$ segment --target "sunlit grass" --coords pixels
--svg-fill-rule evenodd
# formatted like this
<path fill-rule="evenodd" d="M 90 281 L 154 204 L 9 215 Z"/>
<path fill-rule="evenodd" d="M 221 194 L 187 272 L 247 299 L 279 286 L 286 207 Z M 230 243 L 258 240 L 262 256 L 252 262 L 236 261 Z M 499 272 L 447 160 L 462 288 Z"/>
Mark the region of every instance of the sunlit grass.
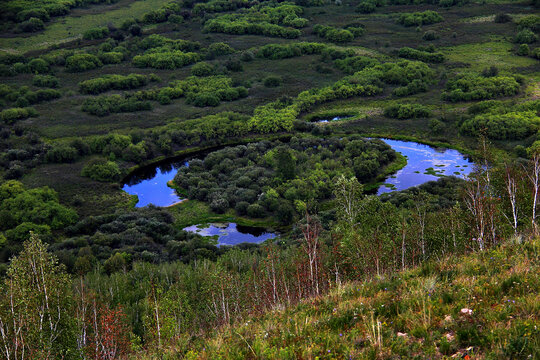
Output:
<path fill-rule="evenodd" d="M 518 67 L 526 67 L 536 65 L 538 61 L 529 57 L 517 56 L 514 51 L 514 44 L 501 39 L 496 39 L 491 41 L 483 43 L 469 44 L 441 48 L 441 52 L 445 54 L 449 62 L 457 62 L 466 63 L 470 65 L 469 69 L 479 71 L 487 67 L 495 66 L 502 70 L 509 70 Z"/>
<path fill-rule="evenodd" d="M 108 11 L 105 6 L 103 12 L 96 14 L 86 14 L 78 17 L 74 16 L 67 16 L 48 25 L 44 31 L 27 37 L 0 38 L 0 51 L 5 51 L 15 53 L 23 53 L 32 50 L 44 49 L 52 46 L 80 38 L 83 33 L 87 30 L 99 26 L 104 26 L 111 22 L 118 27 L 125 19 L 132 18 L 137 18 L 148 12 L 158 8 L 169 0 L 137 0 L 129 5 L 118 9 Z"/>

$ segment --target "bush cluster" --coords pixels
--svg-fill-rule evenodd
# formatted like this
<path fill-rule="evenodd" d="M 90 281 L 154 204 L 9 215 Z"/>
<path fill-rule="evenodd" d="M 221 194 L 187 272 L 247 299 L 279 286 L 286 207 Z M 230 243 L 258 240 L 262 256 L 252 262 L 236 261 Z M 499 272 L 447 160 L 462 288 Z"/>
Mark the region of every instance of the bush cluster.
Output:
<path fill-rule="evenodd" d="M 391 118 L 402 119 L 420 118 L 424 118 L 429 117 L 431 113 L 428 108 L 422 105 L 416 104 L 398 104 L 389 106 L 384 109 L 384 115 Z"/>
<path fill-rule="evenodd" d="M 431 52 L 415 49 L 408 47 L 402 47 L 398 53 L 399 57 L 415 60 L 419 60 L 425 62 L 436 63 L 440 63 L 444 62 L 445 58 L 442 53 Z"/>
<path fill-rule="evenodd" d="M 132 64 L 137 67 L 148 67 L 158 69 L 169 69 L 171 70 L 179 68 L 195 63 L 200 60 L 200 55 L 192 52 L 183 52 L 179 50 L 168 51 L 165 48 L 164 51 L 147 53 L 133 57 Z"/>
<path fill-rule="evenodd" d="M 91 54 L 84 53 L 80 53 L 67 57 L 65 65 L 67 70 L 73 72 L 81 72 L 94 69 L 99 68 L 103 66 L 103 64 L 100 59 L 96 56 Z"/>
<path fill-rule="evenodd" d="M 105 182 L 118 181 L 121 174 L 120 170 L 117 164 L 113 161 L 95 160 L 87 164 L 82 170 L 81 175 L 92 179 L 98 181 Z"/>
<path fill-rule="evenodd" d="M 80 92 L 86 94 L 97 94 L 111 90 L 126 90 L 139 88 L 148 84 L 149 78 L 148 76 L 137 74 L 130 74 L 126 76 L 122 75 L 106 75 L 96 78 L 82 81 L 78 84 Z"/>
<path fill-rule="evenodd" d="M 447 81 L 446 89 L 442 94 L 443 100 L 453 102 L 479 100 L 486 100 L 498 97 L 516 95 L 520 89 L 520 85 L 516 78 L 508 76 L 502 76 L 484 77 L 467 74 L 451 80 Z"/>
<path fill-rule="evenodd" d="M 400 15 L 397 21 L 400 24 L 408 27 L 413 26 L 419 26 L 432 24 L 444 21 L 443 20 L 443 17 L 438 13 L 434 11 L 429 10 L 422 12 L 404 13 Z"/>
<path fill-rule="evenodd" d="M 87 112 L 90 114 L 100 116 L 106 116 L 112 113 L 133 112 L 153 109 L 151 103 L 147 101 L 140 101 L 133 97 L 129 97 L 118 95 L 102 95 L 97 97 L 86 99 L 82 106 L 82 111 Z"/>
<path fill-rule="evenodd" d="M 361 25 L 353 25 L 346 27 L 342 29 L 331 26 L 317 24 L 313 28 L 313 30 L 318 36 L 335 43 L 340 43 L 352 41 L 356 37 L 363 35 L 365 31 Z"/>
<path fill-rule="evenodd" d="M 28 119 L 26 118 L 38 116 L 36 110 L 30 107 L 24 108 L 11 108 L 0 111 L 0 118 L 4 123 L 8 124 L 12 124 L 18 120 Z"/>
<path fill-rule="evenodd" d="M 109 29 L 106 27 L 95 27 L 97 28 L 92 28 L 88 30 L 83 33 L 83 39 L 87 40 L 91 40 L 102 39 L 107 38 L 109 35 Z"/>
<path fill-rule="evenodd" d="M 202 160 L 191 160 L 188 167 L 182 168 L 175 177 L 175 183 L 187 192 L 189 198 L 207 202 L 214 211 L 223 212 L 230 208 L 235 209 L 239 215 L 246 215 L 259 218 L 274 214 L 283 224 L 290 224 L 293 217 L 306 211 L 307 204 L 318 204 L 332 196 L 333 179 L 342 173 L 348 177 L 355 176 L 360 180 L 365 182 L 373 179 L 383 166 L 395 159 L 395 154 L 389 146 L 378 140 L 350 139 L 293 139 L 287 144 L 276 142 L 262 142 L 228 148 L 210 153 Z"/>

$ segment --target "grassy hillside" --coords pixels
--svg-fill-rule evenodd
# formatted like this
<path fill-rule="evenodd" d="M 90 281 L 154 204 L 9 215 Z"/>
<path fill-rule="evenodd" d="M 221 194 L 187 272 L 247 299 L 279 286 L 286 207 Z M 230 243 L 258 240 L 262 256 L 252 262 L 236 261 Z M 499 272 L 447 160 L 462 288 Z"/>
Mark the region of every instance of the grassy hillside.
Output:
<path fill-rule="evenodd" d="M 413 358 L 419 359 L 452 357 L 478 359 L 538 359 L 540 355 L 540 281 L 539 277 L 540 239 L 521 244 L 506 244 L 498 248 L 461 257 L 452 257 L 427 263 L 421 267 L 397 273 L 390 277 L 355 283 L 349 283 L 333 290 L 326 296 L 305 301 L 289 309 L 279 309 L 229 328 L 218 330 L 210 338 L 185 346 L 195 349 L 187 351 L 186 358 L 219 359 L 244 359 L 248 358 L 269 359 L 354 359 Z M 167 351 L 177 355 L 184 347 Z"/>

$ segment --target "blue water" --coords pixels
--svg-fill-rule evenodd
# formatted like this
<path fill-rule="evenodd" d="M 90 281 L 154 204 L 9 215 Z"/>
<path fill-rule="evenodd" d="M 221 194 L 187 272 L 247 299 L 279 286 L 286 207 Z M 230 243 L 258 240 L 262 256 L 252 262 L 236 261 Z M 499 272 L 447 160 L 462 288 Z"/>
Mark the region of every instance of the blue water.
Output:
<path fill-rule="evenodd" d="M 128 182 L 123 185 L 123 190 L 132 195 L 137 195 L 139 200 L 135 207 L 143 207 L 152 204 L 156 206 L 164 207 L 172 205 L 181 201 L 182 199 L 175 191 L 166 184 L 173 179 L 180 167 L 188 166 L 188 162 L 174 162 L 176 163 L 167 164 L 151 169 L 145 169 L 133 175 Z"/>
<path fill-rule="evenodd" d="M 344 119 L 350 118 L 353 116 L 349 116 L 345 115 L 346 116 L 337 116 L 331 119 L 322 119 L 315 122 L 320 123 L 327 123 L 331 121 L 338 121 Z"/>
<path fill-rule="evenodd" d="M 183 230 L 196 233 L 206 237 L 217 236 L 217 245 L 227 245 L 231 246 L 243 243 L 261 243 L 269 239 L 273 239 L 277 237 L 278 234 L 266 232 L 266 230 L 262 228 L 241 226 L 234 223 L 229 223 L 225 224 L 208 224 L 203 226 L 199 225 L 195 225 L 184 228 Z"/>
<path fill-rule="evenodd" d="M 407 165 L 396 173 L 388 177 L 385 181 L 386 186 L 384 185 L 379 188 L 378 195 L 388 192 L 401 190 L 420 185 L 429 181 L 436 180 L 441 176 L 455 176 L 461 178 L 466 178 L 469 173 L 473 170 L 473 163 L 457 150 L 436 148 L 426 145 L 413 142 L 385 139 L 381 139 L 395 150 L 407 158 Z M 431 167 L 436 175 L 426 173 Z"/>

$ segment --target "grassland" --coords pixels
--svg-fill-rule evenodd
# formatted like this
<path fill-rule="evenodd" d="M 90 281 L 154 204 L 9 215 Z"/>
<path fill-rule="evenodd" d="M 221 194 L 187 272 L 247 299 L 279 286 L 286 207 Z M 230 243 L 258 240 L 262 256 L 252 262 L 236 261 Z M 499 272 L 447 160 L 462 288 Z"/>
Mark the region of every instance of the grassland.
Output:
<path fill-rule="evenodd" d="M 216 358 L 239 359 L 309 359 L 377 359 L 398 356 L 405 358 L 460 358 L 483 359 L 508 358 L 538 358 L 540 346 L 540 303 L 538 295 L 540 288 L 538 274 L 540 263 L 540 240 L 521 244 L 506 244 L 489 251 L 461 257 L 451 257 L 427 263 L 420 267 L 381 278 L 344 284 L 335 288 L 329 295 L 309 300 L 288 309 L 276 309 L 259 317 L 247 319 L 241 323 L 215 330 L 208 338 L 195 340 L 190 345 L 192 349 L 185 356 L 189 359 L 212 359 Z M 170 350 L 175 353 L 180 349 Z"/>

